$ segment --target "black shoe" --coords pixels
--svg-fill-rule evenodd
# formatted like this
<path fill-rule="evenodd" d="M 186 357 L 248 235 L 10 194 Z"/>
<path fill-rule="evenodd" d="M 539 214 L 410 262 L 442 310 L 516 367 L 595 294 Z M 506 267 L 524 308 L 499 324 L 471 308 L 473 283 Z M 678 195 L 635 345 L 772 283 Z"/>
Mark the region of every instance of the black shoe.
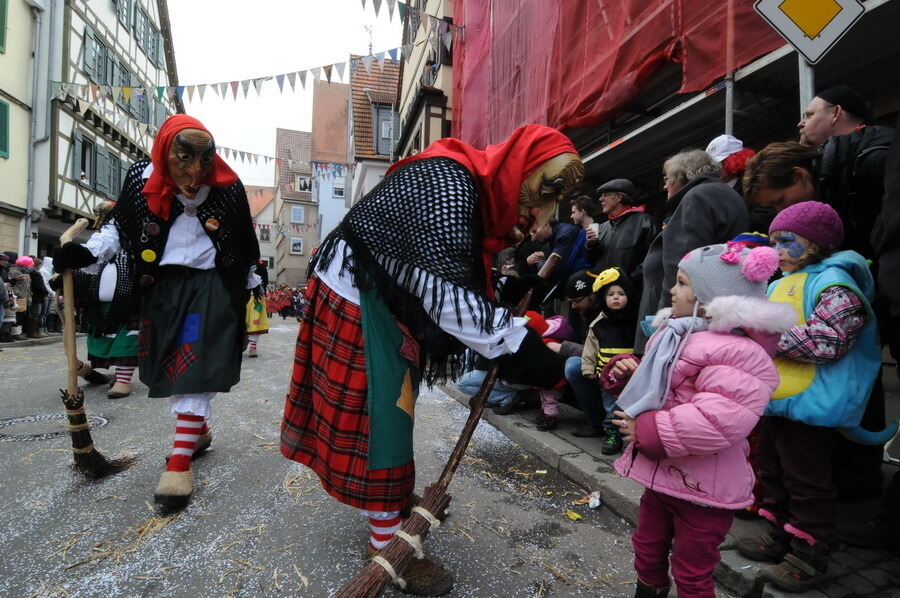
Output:
<path fill-rule="evenodd" d="M 586 438 L 595 437 L 601 437 L 605 436 L 605 431 L 602 427 L 598 427 L 588 424 L 584 424 L 572 430 L 572 435 L 576 437 Z"/>
<path fill-rule="evenodd" d="M 863 548 L 874 549 L 891 549 L 900 550 L 900 537 L 889 523 L 880 517 L 876 516 L 871 520 L 861 523 L 852 524 L 839 529 L 839 536 L 841 540 L 850 545 Z"/>
<path fill-rule="evenodd" d="M 492 409 L 495 414 L 502 415 L 506 415 L 510 414 L 515 411 L 518 406 L 518 401 L 514 399 L 507 403 L 503 403 L 493 406 Z"/>
<path fill-rule="evenodd" d="M 623 442 L 618 432 L 614 430 L 606 429 L 606 437 L 601 449 L 601 453 L 609 456 L 617 454 L 621 452 L 623 447 Z"/>
<path fill-rule="evenodd" d="M 546 415 L 542 412 L 540 412 L 536 420 L 536 429 L 540 431 L 549 431 L 557 427 L 557 418 L 554 416 L 550 416 Z"/>

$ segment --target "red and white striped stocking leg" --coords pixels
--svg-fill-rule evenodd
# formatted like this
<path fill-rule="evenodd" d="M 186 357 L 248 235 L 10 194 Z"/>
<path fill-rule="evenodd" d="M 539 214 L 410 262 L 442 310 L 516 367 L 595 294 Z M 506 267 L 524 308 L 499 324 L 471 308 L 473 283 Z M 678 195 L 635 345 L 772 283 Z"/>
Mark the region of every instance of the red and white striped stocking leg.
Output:
<path fill-rule="evenodd" d="M 381 550 L 391 539 L 396 531 L 400 529 L 402 522 L 399 511 L 389 512 L 371 511 L 363 510 L 363 513 L 368 517 L 370 525 L 370 546 L 375 550 Z"/>
<path fill-rule="evenodd" d="M 255 351 L 257 349 L 257 345 L 259 338 L 260 334 L 251 334 L 247 336 L 249 342 L 248 347 L 251 351 Z"/>
<path fill-rule="evenodd" d="M 166 471 L 185 472 L 190 470 L 191 458 L 196 448 L 198 438 L 206 425 L 205 417 L 178 413 L 176 423 L 176 431 L 172 454 L 167 464 Z"/>
<path fill-rule="evenodd" d="M 132 378 L 135 367 L 133 366 L 128 367 L 124 366 L 116 366 L 115 370 L 116 374 L 116 382 L 123 384 L 130 384 L 131 378 Z"/>

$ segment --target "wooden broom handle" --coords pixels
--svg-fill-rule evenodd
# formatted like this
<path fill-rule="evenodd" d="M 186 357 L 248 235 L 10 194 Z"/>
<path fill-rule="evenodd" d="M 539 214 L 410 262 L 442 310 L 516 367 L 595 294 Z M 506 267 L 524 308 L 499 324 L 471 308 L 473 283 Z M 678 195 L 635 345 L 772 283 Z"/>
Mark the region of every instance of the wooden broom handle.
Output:
<path fill-rule="evenodd" d="M 68 364 L 67 392 L 74 397 L 78 391 L 78 384 L 77 380 L 78 364 L 76 349 L 76 339 L 74 305 L 74 287 L 72 270 L 67 268 L 62 274 L 63 280 L 64 315 L 63 342 Z M 88 226 L 89 222 L 86 218 L 80 218 L 60 236 L 61 246 L 71 241 Z"/>

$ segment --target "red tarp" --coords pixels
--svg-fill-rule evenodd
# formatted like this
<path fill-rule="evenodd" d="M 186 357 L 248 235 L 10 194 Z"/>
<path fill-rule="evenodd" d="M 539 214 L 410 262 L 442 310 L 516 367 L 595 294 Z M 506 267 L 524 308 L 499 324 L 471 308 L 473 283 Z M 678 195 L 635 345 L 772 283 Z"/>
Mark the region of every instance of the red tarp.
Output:
<path fill-rule="evenodd" d="M 454 0 L 454 23 L 466 27 L 454 50 L 453 135 L 479 147 L 504 140 L 514 128 L 527 123 L 545 124 L 562 129 L 595 125 L 605 121 L 635 98 L 662 65 L 669 61 L 682 65 L 682 93 L 702 90 L 717 78 L 785 44 L 782 38 L 753 11 L 754 0 L 567 0 Z"/>

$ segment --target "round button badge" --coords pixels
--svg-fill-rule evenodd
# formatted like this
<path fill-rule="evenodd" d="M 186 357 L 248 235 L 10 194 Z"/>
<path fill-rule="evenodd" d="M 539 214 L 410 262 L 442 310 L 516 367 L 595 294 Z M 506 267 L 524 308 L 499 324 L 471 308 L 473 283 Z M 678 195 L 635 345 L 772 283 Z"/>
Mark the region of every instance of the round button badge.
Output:
<path fill-rule="evenodd" d="M 205 221 L 205 228 L 209 231 L 214 231 L 218 230 L 219 226 L 219 222 L 216 218 L 211 218 Z"/>
<path fill-rule="evenodd" d="M 150 263 L 155 261 L 157 257 L 156 252 L 151 249 L 146 249 L 141 252 L 141 258 L 146 262 Z"/>

